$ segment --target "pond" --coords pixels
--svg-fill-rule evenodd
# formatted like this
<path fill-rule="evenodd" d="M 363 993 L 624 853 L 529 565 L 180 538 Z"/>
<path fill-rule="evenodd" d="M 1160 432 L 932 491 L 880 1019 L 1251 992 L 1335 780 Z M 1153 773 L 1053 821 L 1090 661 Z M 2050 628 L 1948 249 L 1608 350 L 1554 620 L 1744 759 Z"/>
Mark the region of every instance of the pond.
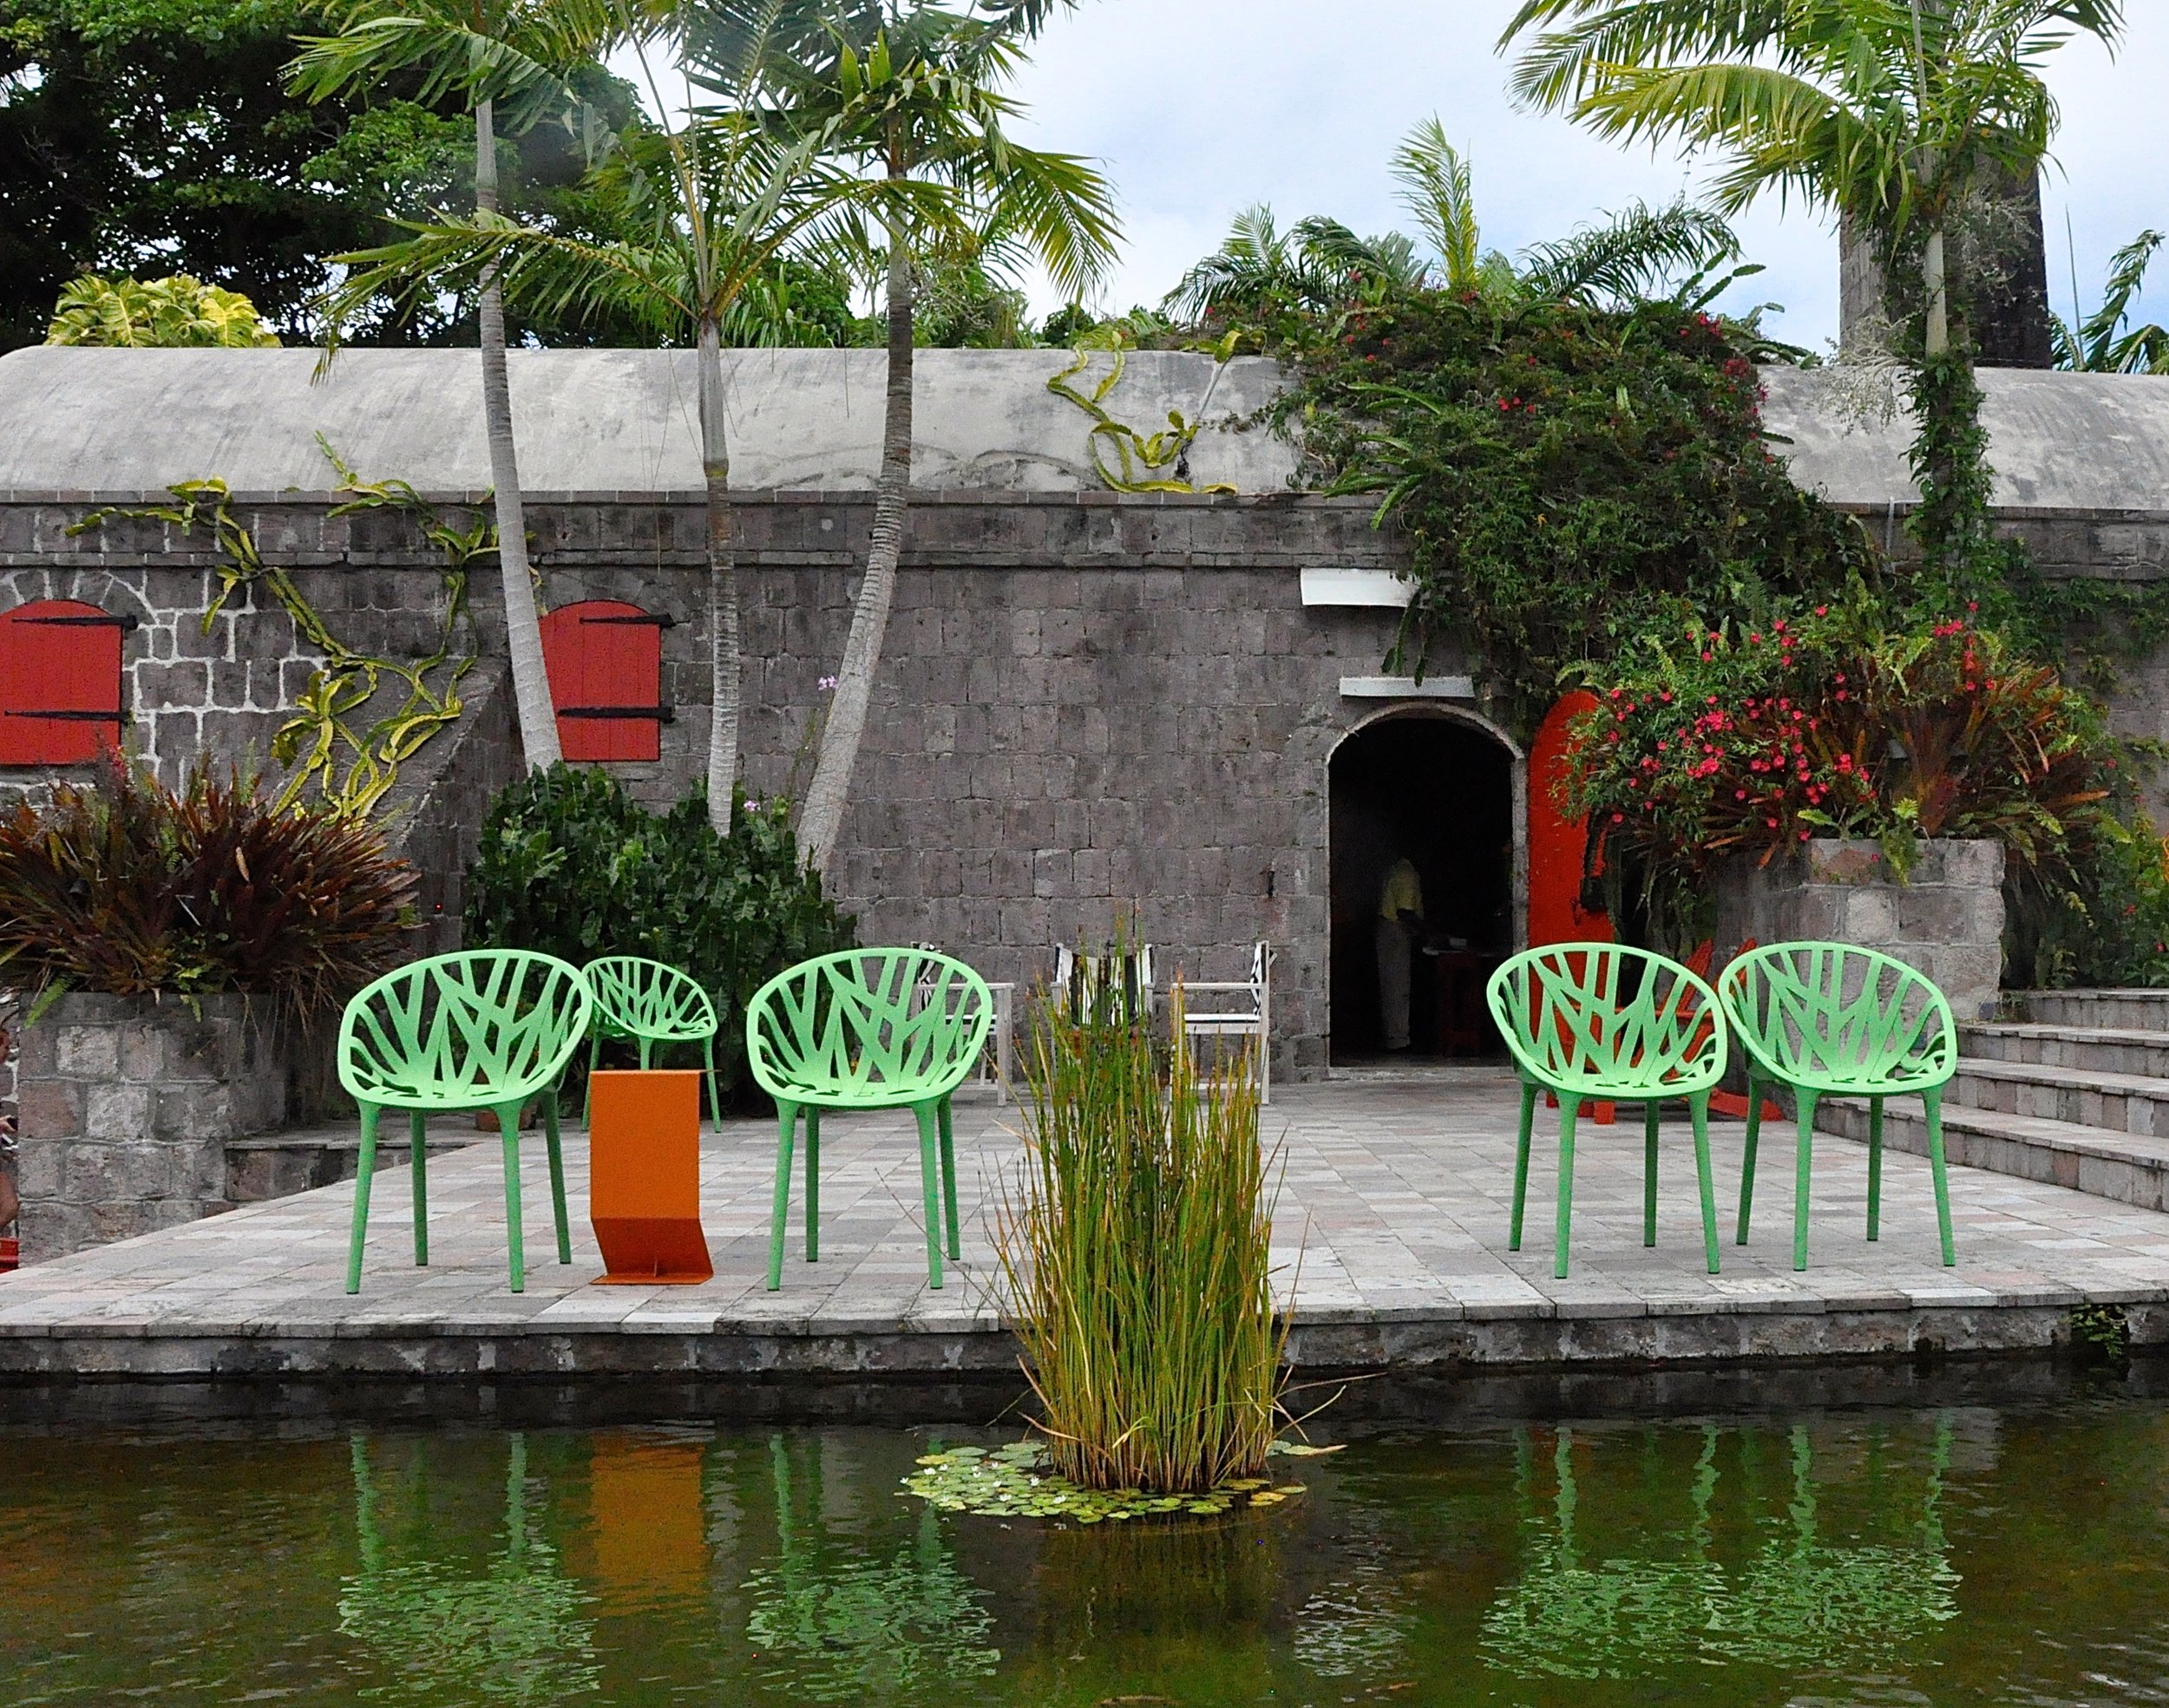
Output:
<path fill-rule="evenodd" d="M 944 1705 L 1727 1704 L 2143 1704 L 2169 1699 L 2169 1404 L 2109 1389 L 2022 1404 L 1440 1428 L 1347 1423 L 1340 1453 L 1275 1463 L 1307 1492 L 1267 1510 L 1065 1527 L 934 1511 L 898 1489 L 923 1453 L 1016 1432 L 698 1423 L 511 1430 L 475 1425 L 23 1430 L 0 1434 L 0 1679 L 16 1708 L 63 1703 Z"/>

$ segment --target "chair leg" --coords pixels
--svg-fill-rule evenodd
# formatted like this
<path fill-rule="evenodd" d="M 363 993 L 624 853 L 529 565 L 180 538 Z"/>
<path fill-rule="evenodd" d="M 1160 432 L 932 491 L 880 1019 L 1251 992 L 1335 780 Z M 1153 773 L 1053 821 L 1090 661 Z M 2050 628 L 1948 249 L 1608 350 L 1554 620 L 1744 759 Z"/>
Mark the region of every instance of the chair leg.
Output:
<path fill-rule="evenodd" d="M 723 1128 L 723 1113 L 720 1099 L 719 1081 L 715 1058 L 715 1041 L 712 1033 L 705 1043 L 706 1070 L 711 1114 L 716 1131 L 720 1134 Z"/>
<path fill-rule="evenodd" d="M 570 1265 L 572 1257 L 560 1129 L 560 1112 L 554 1087 L 544 1092 L 543 1109 L 547 1155 L 552 1191 L 558 1259 L 560 1265 Z"/>
<path fill-rule="evenodd" d="M 653 1047 L 653 1039 L 644 1037 L 639 1040 L 640 1065 L 641 1070 L 645 1071 L 651 1070 Z"/>
<path fill-rule="evenodd" d="M 922 1202 L 930 1287 L 938 1290 L 942 1286 L 940 1224 L 937 1174 L 938 1167 L 936 1122 L 934 1109 L 925 1103 L 914 1107 L 919 1130 L 922 1184 Z"/>
<path fill-rule="evenodd" d="M 818 1187 L 820 1129 L 821 1113 L 819 1108 L 809 1106 L 805 1111 L 806 1142 L 805 1146 L 806 1192 L 805 1232 L 807 1262 L 817 1262 Z"/>
<path fill-rule="evenodd" d="M 1660 1104 L 1654 1099 L 1645 1103 L 1644 1210 L 1644 1246 L 1653 1248 L 1656 1241 L 1657 1172 Z"/>
<path fill-rule="evenodd" d="M 1956 1266 L 1956 1255 L 1950 1213 L 1942 1116 L 1943 1087 L 1937 1086 L 1923 1093 L 1928 1136 L 1930 1166 L 1937 1212 L 1942 1260 L 1945 1266 Z"/>
<path fill-rule="evenodd" d="M 1879 1240 L 1879 1214 L 1884 1143 L 1883 1122 L 1884 1098 L 1879 1095 L 1870 1098 L 1870 1124 L 1866 1239 L 1871 1242 Z"/>
<path fill-rule="evenodd" d="M 774 1193 L 767 1290 L 773 1292 L 780 1288 L 790 1180 L 791 1165 L 798 1105 L 779 1102 L 779 1147 Z"/>
<path fill-rule="evenodd" d="M 1794 1217 L 1793 1270 L 1805 1271 L 1807 1267 L 1810 1207 L 1810 1182 L 1814 1115 L 1818 1096 L 1808 1089 L 1796 1088 L 1798 1129 Z"/>
<path fill-rule="evenodd" d="M 1569 1272 L 1569 1253 L 1576 1125 L 1581 1098 L 1578 1094 L 1559 1092 L 1560 1116 L 1560 1159 L 1558 1191 L 1555 1233 L 1555 1279 L 1565 1279 Z"/>
<path fill-rule="evenodd" d="M 948 1258 L 953 1261 L 960 1260 L 960 1222 L 955 1175 L 953 1113 L 949 1097 L 941 1098 L 937 1110 Z"/>
<path fill-rule="evenodd" d="M 1524 1081 L 1523 1085 L 1510 1234 L 1510 1250 L 1518 1251 L 1522 1246 L 1524 1211 L 1534 1111 L 1539 1088 L 1532 1082 Z"/>
<path fill-rule="evenodd" d="M 1750 1075 L 1748 1078 L 1744 1155 L 1736 1232 L 1736 1243 L 1744 1247 L 1747 1242 L 1757 1163 L 1758 1142 L 1763 1092 L 1761 1083 Z"/>
<path fill-rule="evenodd" d="M 599 1063 L 600 1039 L 600 1032 L 591 1033 L 587 1076 L 584 1092 L 582 1118 L 583 1127 L 592 1129 L 592 1103 L 594 1075 Z"/>
<path fill-rule="evenodd" d="M 1708 1092 L 1704 1092 L 1687 1099 L 1693 1129 L 1707 1269 L 1712 1275 L 1720 1273 L 1719 1243 L 1713 1175 L 1707 1130 Z"/>
<path fill-rule="evenodd" d="M 427 1266 L 428 1261 L 426 1117 L 423 1110 L 410 1112 L 410 1167 L 413 1234 L 416 1266 Z"/>
<path fill-rule="evenodd" d="M 366 1226 L 373 1179 L 379 1109 L 374 1105 L 362 1103 L 359 1106 L 359 1154 L 345 1292 L 351 1295 L 359 1292 Z"/>
<path fill-rule="evenodd" d="M 510 1284 L 512 1292 L 523 1292 L 525 1278 L 522 1209 L 518 1146 L 521 1106 L 515 1103 L 497 1107 L 503 1151 Z"/>

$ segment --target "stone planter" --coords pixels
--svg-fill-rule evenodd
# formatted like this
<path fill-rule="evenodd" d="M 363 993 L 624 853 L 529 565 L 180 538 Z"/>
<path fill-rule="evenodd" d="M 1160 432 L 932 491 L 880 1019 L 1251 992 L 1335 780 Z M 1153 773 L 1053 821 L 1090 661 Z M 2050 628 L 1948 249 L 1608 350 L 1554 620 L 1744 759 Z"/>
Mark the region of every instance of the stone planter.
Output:
<path fill-rule="evenodd" d="M 1725 871 L 1718 880 L 1717 962 L 1720 966 L 1749 938 L 1763 944 L 1800 939 L 1838 941 L 1881 951 L 1918 969 L 1942 988 L 1961 1022 L 1993 1015 L 1998 1000 L 2002 965 L 2004 849 L 1991 840 L 1924 841 L 1909 882 L 1895 882 L 1878 845 L 1871 841 L 1820 840 L 1805 844 L 1799 854 L 1760 867 L 1743 859 Z"/>
<path fill-rule="evenodd" d="M 23 1257 L 33 1261 L 190 1220 L 228 1207 L 226 1142 L 279 1127 L 290 1109 L 290 1055 L 265 1000 L 225 995 L 200 998 L 195 1011 L 180 1000 L 69 994 L 56 1000 L 20 1037 L 18 1181 Z"/>

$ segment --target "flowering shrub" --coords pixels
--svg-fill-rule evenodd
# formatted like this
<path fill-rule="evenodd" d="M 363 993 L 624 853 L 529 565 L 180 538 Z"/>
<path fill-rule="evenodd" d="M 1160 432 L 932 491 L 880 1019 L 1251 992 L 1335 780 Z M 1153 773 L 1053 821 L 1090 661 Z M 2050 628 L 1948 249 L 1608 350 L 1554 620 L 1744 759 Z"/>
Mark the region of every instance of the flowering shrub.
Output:
<path fill-rule="evenodd" d="M 1954 618 L 1914 632 L 1886 632 L 1865 606 L 1822 606 L 1755 628 L 1727 622 L 1644 648 L 1630 667 L 1598 685 L 1601 704 L 1576 727 L 1578 747 L 1568 781 L 1569 805 L 1590 814 L 1609 866 L 1637 871 L 1654 899 L 1681 904 L 1716 862 L 1745 854 L 1764 861 L 1818 835 L 1877 838 L 1902 878 L 1922 837 L 1991 838 L 2005 844 L 2015 868 L 2054 868 L 2094 834 L 2117 762 L 2097 709 L 2048 667 L 2024 660 L 1998 635 Z"/>

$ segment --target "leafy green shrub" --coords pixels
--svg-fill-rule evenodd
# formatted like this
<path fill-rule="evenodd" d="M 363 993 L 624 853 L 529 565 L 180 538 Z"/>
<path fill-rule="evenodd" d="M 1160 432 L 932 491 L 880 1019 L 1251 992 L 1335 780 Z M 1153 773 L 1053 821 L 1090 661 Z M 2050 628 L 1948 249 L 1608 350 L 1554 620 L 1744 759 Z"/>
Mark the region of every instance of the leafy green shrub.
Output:
<path fill-rule="evenodd" d="M 681 968 L 710 991 L 718 1011 L 718 1069 L 727 1089 L 745 1079 L 744 1012 L 751 995 L 768 978 L 801 960 L 853 946 L 856 922 L 824 897 L 819 879 L 801 863 L 783 802 L 763 809 L 739 800 L 729 835 L 718 837 L 709 825 L 704 796 L 696 794 L 659 815 L 634 802 L 613 777 L 594 768 L 559 765 L 518 780 L 496 796 L 485 820 L 478 856 L 466 875 L 465 933 L 470 946 L 534 949 L 580 965 L 603 954 L 638 954 Z"/>
<path fill-rule="evenodd" d="M 1276 1325 L 1269 1274 L 1271 1214 L 1259 1136 L 1259 1093 L 1246 1051 L 1202 1072 L 1186 1046 L 1163 1065 L 1149 1027 L 1124 1019 L 1111 987 L 1081 1016 L 1040 1005 L 1025 1068 L 1031 1089 L 1021 1200 L 1002 1215 L 1001 1256 L 1054 1469 L 1084 1488 L 1192 1494 L 1261 1472 L 1277 1424 L 1284 1328 Z"/>
<path fill-rule="evenodd" d="M 306 1011 L 336 1000 L 403 959 L 416 876 L 365 823 L 322 809 L 280 808 L 233 775 L 222 782 L 200 763 L 178 794 L 162 788 L 147 768 L 117 758 L 93 788 L 60 784 L 43 810 L 23 802 L 0 821 L 0 980 L 43 996 L 70 989 L 119 994 L 246 992 L 281 998 Z"/>
<path fill-rule="evenodd" d="M 1601 704 L 1578 724 L 1567 804 L 1590 814 L 1611 871 L 1639 874 L 1656 920 L 1694 918 L 1714 865 L 1738 854 L 1767 860 L 1818 834 L 1877 839 L 1902 877 L 1923 837 L 1989 838 L 2004 843 L 2015 870 L 2060 882 L 2104 821 L 2115 759 L 2099 709 L 2046 666 L 2028 662 L 2001 638 L 1956 618 L 1920 628 L 1891 630 L 1867 604 L 1819 607 L 1745 632 L 1730 621 L 1639 648 L 1628 666 L 1599 680 Z"/>

